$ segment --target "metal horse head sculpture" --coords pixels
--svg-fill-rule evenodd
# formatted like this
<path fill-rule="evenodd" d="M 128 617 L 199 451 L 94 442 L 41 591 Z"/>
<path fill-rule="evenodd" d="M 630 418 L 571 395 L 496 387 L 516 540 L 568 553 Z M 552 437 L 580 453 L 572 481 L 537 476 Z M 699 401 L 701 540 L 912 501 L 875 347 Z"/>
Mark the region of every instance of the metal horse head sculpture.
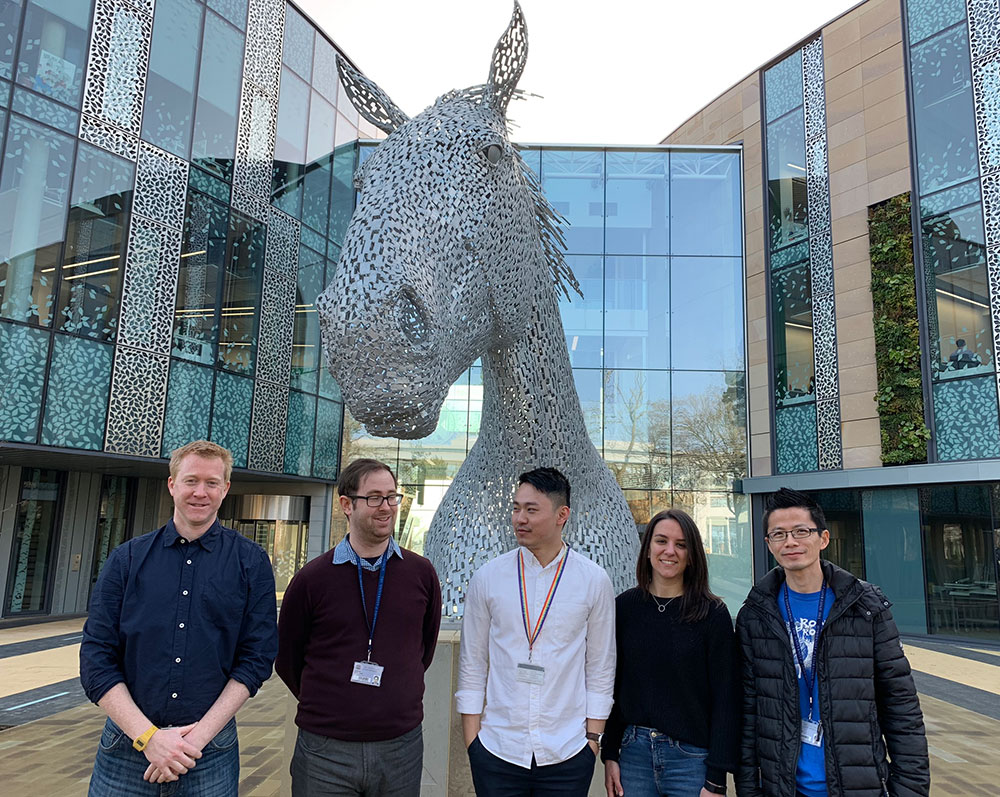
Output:
<path fill-rule="evenodd" d="M 537 180 L 508 139 L 506 111 L 524 67 L 527 51 L 526 27 L 520 6 L 515 4 L 512 20 L 495 48 L 487 84 L 448 93 L 411 120 L 378 87 L 343 60 L 338 61 L 341 79 L 359 114 L 388 134 L 358 171 L 354 181 L 360 195 L 346 236 L 336 277 L 317 301 L 327 362 L 353 415 L 375 436 L 421 438 L 433 432 L 450 385 L 478 358 L 482 356 L 484 397 L 479 436 L 439 507 L 425 539 L 425 551 L 442 577 L 445 614 L 460 614 L 465 586 L 479 565 L 517 545 L 511 528 L 510 505 L 518 473 L 536 466 L 554 466 L 566 473 L 572 488 L 572 512 L 564 537 L 575 548 L 606 568 L 619 590 L 632 585 L 637 537 L 633 518 L 616 481 L 589 439 L 575 388 L 555 291 L 580 290 L 563 257 L 559 220 L 543 196 Z"/>

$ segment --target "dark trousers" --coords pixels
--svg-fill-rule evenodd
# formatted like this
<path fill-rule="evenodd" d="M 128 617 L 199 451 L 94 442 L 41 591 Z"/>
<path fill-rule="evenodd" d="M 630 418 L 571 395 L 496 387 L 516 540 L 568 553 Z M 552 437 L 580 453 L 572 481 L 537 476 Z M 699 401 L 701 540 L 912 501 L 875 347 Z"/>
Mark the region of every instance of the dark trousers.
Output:
<path fill-rule="evenodd" d="M 477 797 L 534 797 L 565 796 L 580 797 L 587 795 L 592 781 L 596 758 L 589 744 L 570 759 L 556 764 L 539 767 L 533 760 L 530 770 L 508 762 L 490 753 L 482 744 L 477 737 L 468 748 L 468 752 L 475 790 Z"/>

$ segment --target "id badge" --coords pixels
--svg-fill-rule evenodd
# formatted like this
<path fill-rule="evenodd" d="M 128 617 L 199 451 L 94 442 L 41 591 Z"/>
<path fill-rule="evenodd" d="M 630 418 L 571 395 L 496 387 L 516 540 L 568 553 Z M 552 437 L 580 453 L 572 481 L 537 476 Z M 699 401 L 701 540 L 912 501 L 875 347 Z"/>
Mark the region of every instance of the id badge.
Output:
<path fill-rule="evenodd" d="M 381 686 L 381 679 L 384 668 L 376 663 L 367 661 L 355 662 L 353 671 L 350 682 L 376 687 Z"/>
<path fill-rule="evenodd" d="M 801 722 L 800 739 L 803 743 L 818 747 L 822 745 L 822 726 L 820 722 L 803 719 Z"/>
<path fill-rule="evenodd" d="M 539 685 L 543 683 L 545 670 L 543 666 L 527 663 L 518 663 L 516 673 L 516 681 Z"/>

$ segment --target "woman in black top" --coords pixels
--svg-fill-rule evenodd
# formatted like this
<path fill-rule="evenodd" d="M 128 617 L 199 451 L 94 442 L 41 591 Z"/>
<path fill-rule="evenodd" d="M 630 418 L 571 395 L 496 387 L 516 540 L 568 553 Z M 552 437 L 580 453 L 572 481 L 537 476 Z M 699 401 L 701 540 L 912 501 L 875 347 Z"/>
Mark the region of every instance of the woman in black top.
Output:
<path fill-rule="evenodd" d="M 739 726 L 737 651 L 731 616 L 723 601 L 709 590 L 707 560 L 698 527 L 687 513 L 673 508 L 656 514 L 645 528 L 636 569 L 638 586 L 617 596 L 617 666 L 614 709 L 608 721 L 602 749 L 608 797 L 662 795 L 673 797 L 708 797 L 726 792 L 726 773 L 737 765 Z"/>

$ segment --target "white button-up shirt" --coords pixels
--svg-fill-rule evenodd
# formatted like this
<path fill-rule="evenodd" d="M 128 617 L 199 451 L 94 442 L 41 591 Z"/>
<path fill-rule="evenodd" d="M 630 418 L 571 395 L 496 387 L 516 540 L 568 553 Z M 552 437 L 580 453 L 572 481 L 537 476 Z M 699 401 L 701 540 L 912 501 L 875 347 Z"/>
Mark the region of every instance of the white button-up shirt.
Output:
<path fill-rule="evenodd" d="M 471 579 L 465 601 L 458 677 L 457 710 L 463 714 L 483 714 L 479 740 L 489 752 L 510 763 L 530 769 L 532 756 L 540 767 L 562 762 L 579 753 L 586 743 L 586 718 L 607 719 L 612 708 L 616 658 L 614 593 L 608 574 L 592 561 L 564 546 L 563 552 L 543 568 L 533 554 L 524 548 L 525 582 L 531 625 L 535 625 L 562 557 L 568 557 L 548 615 L 532 649 L 531 663 L 545 667 L 543 684 L 533 684 L 517 680 L 517 664 L 528 662 L 529 648 L 522 617 L 518 577 L 518 548 L 496 558 L 479 569 Z"/>

